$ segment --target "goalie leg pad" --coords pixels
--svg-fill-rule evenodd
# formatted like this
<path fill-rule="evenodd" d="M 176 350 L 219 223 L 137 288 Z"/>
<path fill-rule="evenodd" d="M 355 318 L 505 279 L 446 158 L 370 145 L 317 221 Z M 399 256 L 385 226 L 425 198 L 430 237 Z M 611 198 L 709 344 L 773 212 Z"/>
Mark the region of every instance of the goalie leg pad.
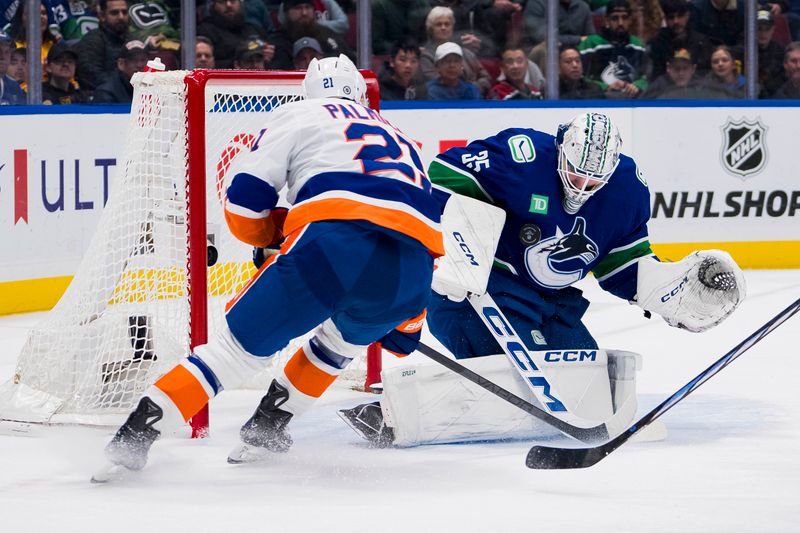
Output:
<path fill-rule="evenodd" d="M 397 446 L 514 438 L 547 438 L 561 436 L 557 430 L 446 369 L 426 363 L 392 368 L 383 372 L 384 395 L 381 406 L 386 424 L 392 428 Z M 553 387 L 552 391 L 567 407 L 571 423 L 587 427 L 599 423 L 608 423 L 615 432 L 624 430 L 633 419 L 636 411 L 635 373 L 640 366 L 640 356 L 628 352 L 597 350 L 594 359 L 585 358 L 582 363 L 571 359 L 588 350 L 563 350 L 539 353 L 549 362 L 542 369 Z M 503 354 L 460 361 L 467 367 L 513 393 L 541 407 Z"/>

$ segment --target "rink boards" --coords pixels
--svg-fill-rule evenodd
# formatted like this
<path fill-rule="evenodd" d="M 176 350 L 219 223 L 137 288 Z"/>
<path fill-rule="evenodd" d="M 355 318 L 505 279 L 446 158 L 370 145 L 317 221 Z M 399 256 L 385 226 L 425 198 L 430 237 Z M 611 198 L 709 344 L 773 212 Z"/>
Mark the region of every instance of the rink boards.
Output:
<path fill-rule="evenodd" d="M 617 122 L 623 137 L 623 152 L 635 158 L 651 191 L 652 219 L 649 226 L 654 249 L 662 257 L 676 260 L 695 248 L 721 248 L 730 252 L 744 268 L 800 268 L 800 185 L 796 141 L 800 136 L 797 107 L 773 102 L 717 107 L 718 102 L 666 103 L 643 102 L 635 107 L 614 102 L 597 102 L 597 106 L 578 108 L 565 103 L 473 103 L 447 104 L 424 102 L 411 104 L 383 104 L 383 115 L 421 144 L 426 164 L 441 150 L 512 127 L 528 127 L 554 132 L 558 124 L 585 110 L 602 110 Z M 62 106 L 58 109 L 21 106 L 0 111 L 0 314 L 39 310 L 51 307 L 63 293 L 87 247 L 116 176 L 125 141 L 127 108 L 115 106 Z"/>

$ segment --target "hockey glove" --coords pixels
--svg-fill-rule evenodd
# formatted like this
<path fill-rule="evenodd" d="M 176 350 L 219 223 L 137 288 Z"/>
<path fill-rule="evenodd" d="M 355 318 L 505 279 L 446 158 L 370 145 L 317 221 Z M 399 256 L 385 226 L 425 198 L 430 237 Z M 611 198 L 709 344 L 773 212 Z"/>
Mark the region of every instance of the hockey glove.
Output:
<path fill-rule="evenodd" d="M 271 242 L 265 247 L 254 247 L 253 252 L 253 263 L 258 270 L 269 257 L 275 254 L 279 251 L 281 245 L 285 239 L 283 232 L 283 228 L 288 211 L 288 208 L 276 207 L 271 210 L 269 217 L 275 228 L 275 233 Z"/>
<path fill-rule="evenodd" d="M 405 322 L 390 332 L 378 341 L 382 348 L 392 353 L 398 357 L 405 357 L 414 351 L 417 347 L 420 341 L 422 328 L 426 312 L 424 310 L 421 314 Z"/>
<path fill-rule="evenodd" d="M 702 332 L 720 323 L 732 313 L 745 297 L 746 287 L 742 271 L 728 253 L 718 250 L 695 251 L 676 263 L 661 263 L 650 258 L 643 258 L 638 261 L 637 304 L 645 310 L 661 315 L 669 325 L 695 332 Z"/>

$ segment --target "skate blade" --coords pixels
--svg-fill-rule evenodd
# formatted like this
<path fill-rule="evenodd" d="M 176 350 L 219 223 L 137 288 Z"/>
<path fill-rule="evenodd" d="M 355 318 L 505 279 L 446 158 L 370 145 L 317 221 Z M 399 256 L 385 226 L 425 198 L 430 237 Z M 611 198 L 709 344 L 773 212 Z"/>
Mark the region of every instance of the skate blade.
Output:
<path fill-rule="evenodd" d="M 121 465 L 114 464 L 109 462 L 101 468 L 96 471 L 91 477 L 90 482 L 94 484 L 103 484 L 121 480 L 128 476 L 132 471 Z"/>
<path fill-rule="evenodd" d="M 227 460 L 228 464 L 242 464 L 262 462 L 267 460 L 275 453 L 265 448 L 252 446 L 242 443 L 229 453 Z"/>

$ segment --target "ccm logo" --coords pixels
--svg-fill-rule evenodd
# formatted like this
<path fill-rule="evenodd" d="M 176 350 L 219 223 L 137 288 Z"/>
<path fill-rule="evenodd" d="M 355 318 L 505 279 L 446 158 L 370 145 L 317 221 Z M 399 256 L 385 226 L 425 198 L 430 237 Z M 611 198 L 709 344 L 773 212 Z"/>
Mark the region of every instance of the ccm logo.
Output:
<path fill-rule="evenodd" d="M 452 232 L 453 236 L 458 243 L 462 251 L 469 261 L 471 265 L 475 266 L 479 266 L 479 265 L 469 247 L 466 243 L 462 235 L 458 232 Z"/>
<path fill-rule="evenodd" d="M 677 286 L 667 293 L 663 295 L 660 299 L 662 303 L 666 303 L 668 301 L 676 295 L 681 292 L 686 283 L 688 283 L 688 277 L 684 277 L 682 281 Z"/>
<path fill-rule="evenodd" d="M 568 362 L 572 362 L 595 361 L 597 357 L 597 350 L 565 350 L 563 351 L 549 351 L 545 352 L 544 360 L 547 362 L 556 362 L 561 361 Z"/>

